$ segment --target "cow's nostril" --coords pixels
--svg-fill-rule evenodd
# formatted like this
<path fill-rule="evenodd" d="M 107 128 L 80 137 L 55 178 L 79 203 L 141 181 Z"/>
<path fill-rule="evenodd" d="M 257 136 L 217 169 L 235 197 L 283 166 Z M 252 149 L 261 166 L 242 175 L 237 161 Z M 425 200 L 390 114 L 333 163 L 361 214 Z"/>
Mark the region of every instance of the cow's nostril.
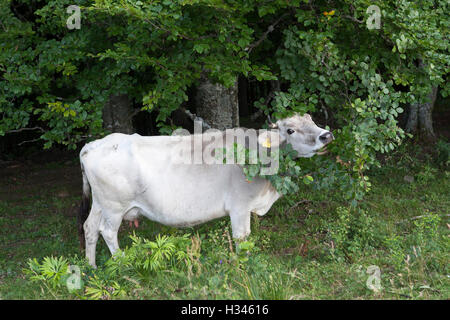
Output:
<path fill-rule="evenodd" d="M 319 136 L 319 140 L 323 143 L 327 143 L 331 142 L 334 138 L 331 132 L 327 132 Z"/>

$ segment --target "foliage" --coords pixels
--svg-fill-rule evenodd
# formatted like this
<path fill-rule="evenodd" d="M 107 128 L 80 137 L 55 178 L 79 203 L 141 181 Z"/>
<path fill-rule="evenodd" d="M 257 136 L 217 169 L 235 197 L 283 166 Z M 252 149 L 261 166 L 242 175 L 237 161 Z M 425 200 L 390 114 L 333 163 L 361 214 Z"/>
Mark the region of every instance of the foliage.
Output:
<path fill-rule="evenodd" d="M 109 275 L 114 276 L 131 272 L 140 275 L 143 279 L 147 278 L 157 271 L 175 268 L 185 265 L 189 265 L 192 261 L 188 253 L 188 246 L 191 242 L 187 234 L 180 237 L 160 236 L 159 234 L 154 241 L 143 239 L 134 235 L 130 237 L 132 240 L 132 246 L 123 251 L 119 251 L 115 254 L 114 258 L 109 260 L 106 264 L 106 270 Z"/>
<path fill-rule="evenodd" d="M 94 270 L 84 262 L 74 260 L 78 269 L 82 268 L 78 276 L 82 277 L 80 284 L 81 291 L 72 291 L 77 296 L 92 299 L 107 299 L 125 297 L 130 285 L 125 279 L 134 284 L 140 281 L 150 282 L 155 273 L 166 270 L 179 271 L 187 270 L 195 261 L 194 254 L 190 249 L 191 238 L 186 234 L 182 236 L 157 236 L 154 242 L 134 235 L 130 236 L 132 244 L 123 251 L 119 251 L 107 261 L 102 269 Z M 23 270 L 31 281 L 40 283 L 56 298 L 69 287 L 67 282 L 71 274 L 68 260 L 63 257 L 55 258 L 46 256 L 40 264 L 35 258 L 28 261 L 28 268 Z"/>
<path fill-rule="evenodd" d="M 431 180 L 435 178 L 435 174 L 437 173 L 437 169 L 428 165 L 425 165 L 420 171 L 417 175 L 417 181 L 421 184 L 425 185 L 426 184 Z"/>
<path fill-rule="evenodd" d="M 277 93 L 272 105 L 277 118 L 287 115 L 287 111 L 307 112 L 322 111 L 335 117 L 340 128 L 333 131 L 337 139 L 329 149 L 336 157 L 320 164 L 330 170 L 324 170 L 317 181 L 328 180 L 327 187 L 330 187 L 330 172 L 335 182 L 344 188 L 344 196 L 348 199 L 360 200 L 370 186 L 364 173 L 370 167 L 379 164 L 375 157 L 376 153 L 392 151 L 405 135 L 397 124 L 397 115 L 404 111 L 401 106 L 414 101 L 414 91 L 405 90 L 406 82 L 399 86 L 399 81 L 394 82 L 400 73 L 410 71 L 414 60 L 420 52 L 420 46 L 416 45 L 408 60 L 404 55 L 399 60 L 397 51 L 393 50 L 390 38 L 396 35 L 389 32 L 394 26 L 383 17 L 383 27 L 379 30 L 368 30 L 364 24 L 357 23 L 353 20 L 367 8 L 366 2 L 358 1 L 349 6 L 339 8 L 333 16 L 328 19 L 318 17 L 317 12 L 300 10 L 296 12 L 297 23 L 292 25 L 283 31 L 284 41 L 277 51 L 277 63 L 280 68 L 280 78 L 290 83 L 289 91 Z M 394 11 L 395 5 L 388 4 L 381 8 L 387 12 Z M 402 2 L 400 6 L 408 6 L 407 2 Z"/>
<path fill-rule="evenodd" d="M 63 278 L 68 272 L 68 262 L 65 258 L 61 257 L 57 258 L 50 256 L 52 257 L 45 257 L 42 263 L 39 263 L 35 258 L 28 261 L 28 271 L 30 276 L 30 280 L 35 281 L 45 281 L 49 283 L 53 289 L 60 285 Z"/>
<path fill-rule="evenodd" d="M 61 0 L 38 3 L 28 0 L 20 0 L 13 3 L 9 0 L 2 2 L 0 19 L 9 27 L 0 34 L 1 46 L 0 64 L 3 76 L 1 83 L 2 89 L 0 135 L 14 129 L 22 128 L 37 120 L 46 128 L 40 138 L 46 141 L 45 148 L 56 142 L 74 148 L 77 142 L 104 134 L 102 127 L 102 107 L 112 94 L 124 93 L 137 100 L 144 110 L 157 110 L 157 121 L 167 131 L 165 123 L 169 115 L 187 99 L 186 90 L 205 72 L 218 81 L 228 85 L 234 82 L 238 73 L 268 78 L 264 67 L 250 62 L 244 49 L 248 46 L 253 31 L 243 17 L 252 7 L 234 3 L 227 4 L 214 1 L 145 1 Z M 66 26 L 67 14 L 65 8 L 74 4 L 81 6 L 81 29 L 69 30 Z M 15 6 L 18 10 L 20 5 L 30 6 L 31 16 L 16 16 L 10 9 Z M 215 19 L 213 24 L 203 24 L 207 19 Z"/>
<path fill-rule="evenodd" d="M 100 278 L 95 274 L 89 281 L 89 285 L 90 286 L 86 287 L 85 294 L 88 298 L 95 300 L 103 300 L 110 299 L 114 297 L 121 297 L 125 296 L 126 292 L 117 281 L 112 280 L 108 281 Z"/>
<path fill-rule="evenodd" d="M 438 155 L 436 161 L 437 159 L 438 164 L 444 167 L 448 167 L 450 162 L 450 143 L 446 142 L 443 140 L 439 140 L 436 144 Z"/>
<path fill-rule="evenodd" d="M 233 144 L 233 155 L 242 156 L 244 161 L 241 165 L 245 176 L 246 176 L 247 182 L 251 183 L 255 177 L 259 176 L 264 178 L 271 182 L 273 187 L 282 195 L 295 194 L 299 189 L 299 183 L 301 180 L 305 184 L 310 184 L 314 179 L 308 174 L 301 176 L 302 170 L 296 160 L 297 152 L 288 144 L 279 149 L 271 149 L 263 161 L 256 155 L 257 151 L 244 148 L 241 144 Z M 224 155 L 232 151 L 224 148 L 219 152 Z M 232 156 L 223 156 L 224 163 Z M 251 163 L 250 159 L 256 160 L 256 163 Z M 241 163 L 241 161 L 236 162 Z"/>

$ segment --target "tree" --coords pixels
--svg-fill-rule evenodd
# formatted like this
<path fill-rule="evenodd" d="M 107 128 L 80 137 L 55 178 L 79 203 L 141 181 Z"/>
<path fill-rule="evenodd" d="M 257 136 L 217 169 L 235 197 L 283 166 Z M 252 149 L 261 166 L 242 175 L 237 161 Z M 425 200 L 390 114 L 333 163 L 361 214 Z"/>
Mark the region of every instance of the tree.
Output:
<path fill-rule="evenodd" d="M 102 112 L 103 118 L 103 125 L 105 129 L 111 132 L 118 132 L 128 134 L 130 134 L 134 132 L 132 121 L 132 117 L 134 113 L 129 97 L 125 94 L 120 95 L 112 95 L 105 104 Z"/>

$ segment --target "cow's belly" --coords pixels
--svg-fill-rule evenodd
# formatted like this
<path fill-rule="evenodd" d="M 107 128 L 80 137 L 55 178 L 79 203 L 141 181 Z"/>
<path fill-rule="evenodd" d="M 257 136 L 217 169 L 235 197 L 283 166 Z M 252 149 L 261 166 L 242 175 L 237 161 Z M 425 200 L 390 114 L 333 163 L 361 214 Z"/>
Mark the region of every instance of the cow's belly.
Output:
<path fill-rule="evenodd" d="M 215 211 L 205 210 L 200 214 L 192 215 L 188 214 L 184 211 L 180 212 L 170 211 L 163 210 L 161 211 L 150 208 L 141 204 L 137 204 L 135 208 L 140 214 L 135 217 L 139 216 L 143 216 L 151 220 L 168 226 L 177 227 L 189 227 L 201 224 L 212 220 L 218 218 L 226 216 L 228 214 L 223 210 L 219 211 Z"/>
<path fill-rule="evenodd" d="M 140 214 L 152 220 L 169 226 L 184 227 L 200 224 L 227 215 L 226 205 L 227 189 L 230 188 L 230 182 L 229 173 L 224 166 L 219 166 L 184 165 L 170 166 L 166 166 L 158 168 L 152 168 L 152 174 L 148 178 L 144 173 L 142 177 L 145 182 L 140 182 L 144 186 L 144 192 L 136 197 L 133 205 L 139 209 Z"/>

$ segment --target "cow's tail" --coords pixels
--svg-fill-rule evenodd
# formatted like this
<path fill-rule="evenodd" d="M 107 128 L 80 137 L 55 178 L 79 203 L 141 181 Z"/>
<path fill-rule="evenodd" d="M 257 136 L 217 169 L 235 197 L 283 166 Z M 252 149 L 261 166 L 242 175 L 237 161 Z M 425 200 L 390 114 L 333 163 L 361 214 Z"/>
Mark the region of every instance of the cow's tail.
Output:
<path fill-rule="evenodd" d="M 79 210 L 77 218 L 78 228 L 78 232 L 81 250 L 85 250 L 85 237 L 83 225 L 87 218 L 89 214 L 90 208 L 90 198 L 91 190 L 90 185 L 83 168 L 83 165 L 81 165 L 82 172 L 83 186 L 83 190 L 82 199 Z"/>

